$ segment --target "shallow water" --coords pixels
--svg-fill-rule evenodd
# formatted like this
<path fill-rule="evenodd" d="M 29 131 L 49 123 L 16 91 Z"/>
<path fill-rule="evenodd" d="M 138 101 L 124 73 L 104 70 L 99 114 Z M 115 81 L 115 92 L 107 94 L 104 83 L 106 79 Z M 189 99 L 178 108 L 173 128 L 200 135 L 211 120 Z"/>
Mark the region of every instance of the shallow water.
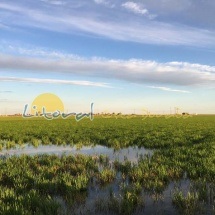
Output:
<path fill-rule="evenodd" d="M 122 194 L 120 187 L 122 182 L 118 177 L 113 182 L 105 186 L 93 185 L 89 186 L 87 193 L 87 196 L 83 197 L 83 203 L 81 204 L 74 205 L 70 207 L 60 198 L 55 198 L 63 207 L 66 214 L 71 215 L 79 215 L 83 214 L 96 215 L 117 215 L 118 213 L 111 211 L 107 208 L 108 203 L 111 199 L 110 194 L 111 189 L 118 200 Z M 136 209 L 131 215 L 143 215 L 141 214 L 150 215 L 179 215 L 181 214 L 172 203 L 173 196 L 175 191 L 179 189 L 186 195 L 190 190 L 193 184 L 193 182 L 188 179 L 181 179 L 181 180 L 169 183 L 169 184 L 164 191 L 156 196 L 156 193 L 151 193 L 143 190 L 140 198 L 142 198 L 144 204 Z M 209 204 L 205 203 L 203 211 L 199 211 L 198 215 L 214 215 L 214 209 L 213 203 Z M 98 204 L 100 209 L 102 210 L 98 209 Z"/>
<path fill-rule="evenodd" d="M 42 154 L 54 154 L 58 155 L 65 154 L 80 154 L 94 156 L 105 155 L 110 159 L 108 160 L 113 161 L 117 160 L 121 162 L 125 161 L 126 160 L 133 162 L 137 162 L 137 161 L 141 156 L 148 155 L 152 155 L 152 150 L 149 150 L 142 147 L 141 148 L 135 147 L 130 147 L 117 150 L 103 146 L 99 145 L 93 146 L 84 146 L 80 149 L 75 146 L 74 147 L 68 146 L 45 145 L 41 145 L 36 148 L 30 145 L 27 145 L 22 148 L 21 148 L 6 150 L 1 151 L 0 154 L 1 156 L 5 156 L 20 155 L 25 154 L 29 155 Z"/>
<path fill-rule="evenodd" d="M 152 150 L 148 150 L 144 148 L 132 147 L 116 150 L 103 146 L 98 145 L 94 146 L 83 146 L 82 148 L 67 146 L 45 145 L 41 145 L 36 148 L 30 145 L 26 144 L 23 148 L 9 149 L 11 150 L 4 150 L 0 152 L 0 157 L 16 155 L 18 156 L 24 154 L 30 155 L 43 154 L 54 154 L 58 155 L 67 154 L 74 154 L 72 155 L 80 154 L 93 156 L 106 155 L 109 159 L 110 163 L 116 160 L 122 162 L 127 160 L 136 163 L 141 156 L 147 155 L 151 156 L 153 152 Z M 101 206 L 102 207 L 106 206 L 108 201 L 110 201 L 110 189 L 119 200 L 122 193 L 120 186 L 121 187 L 123 181 L 121 177 L 121 173 L 119 171 L 115 180 L 111 183 L 106 186 L 101 186 L 98 184 L 92 182 L 89 186 L 87 192 L 81 194 L 76 198 L 83 203 L 77 204 L 74 208 L 74 204 L 72 208 L 60 197 L 56 197 L 56 199 L 61 205 L 65 211 L 72 215 L 76 214 L 80 214 L 113 215 L 113 211 L 108 211 L 107 209 L 100 211 L 96 210 L 96 204 L 97 206 L 99 201 Z M 175 182 L 171 182 L 166 188 L 159 196 L 155 196 L 155 194 L 147 192 L 143 190 L 141 196 L 145 206 L 139 209 L 132 214 L 138 215 L 141 214 L 151 215 L 158 214 L 172 215 L 171 214 L 177 215 L 179 214 L 172 203 L 173 192 L 177 187 L 185 193 L 187 193 L 190 189 L 191 181 L 185 177 L 179 181 Z M 206 206 L 207 210 L 204 214 L 210 215 L 215 213 L 211 210 L 214 204 L 213 202 Z"/>

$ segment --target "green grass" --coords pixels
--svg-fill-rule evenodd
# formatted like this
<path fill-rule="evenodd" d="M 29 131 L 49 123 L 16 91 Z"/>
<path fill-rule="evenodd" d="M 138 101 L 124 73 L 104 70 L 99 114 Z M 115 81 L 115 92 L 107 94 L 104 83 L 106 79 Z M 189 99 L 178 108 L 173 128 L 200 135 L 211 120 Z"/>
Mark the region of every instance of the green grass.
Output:
<path fill-rule="evenodd" d="M 98 144 L 116 148 L 125 147 L 133 145 L 138 146 L 143 146 L 147 148 L 159 148 L 187 146 L 204 142 L 210 142 L 215 139 L 214 127 L 215 123 L 215 116 L 195 116 L 186 119 L 180 118 L 172 118 L 166 119 L 165 117 L 157 118 L 150 118 L 136 117 L 128 119 L 124 118 L 123 119 L 95 117 L 93 121 L 87 119 L 77 122 L 72 118 L 67 120 L 59 119 L 49 121 L 42 118 L 24 119 L 21 117 L 0 117 L 0 145 L 7 148 L 14 147 L 14 143 L 21 145 L 25 143 L 29 143 L 33 145 L 46 144 L 44 145 L 51 144 L 61 145 L 66 144 L 70 145 L 79 144 Z"/>
<path fill-rule="evenodd" d="M 28 120 L 18 117 L 8 117 L 0 118 L 0 149 L 8 149 L 28 143 L 34 146 L 42 144 L 71 145 L 95 145 L 99 144 L 117 149 L 122 147 L 135 146 L 154 149 L 153 155 L 140 158 L 136 165 L 128 161 L 122 163 L 115 161 L 113 167 L 109 169 L 108 160 L 105 156 L 96 157 L 76 156 L 53 156 L 49 155 L 12 157 L 0 159 L 0 214 L 56 214 L 63 208 L 55 201 L 54 196 L 59 195 L 73 206 L 80 198 L 82 203 L 86 197 L 90 185 L 95 186 L 110 184 L 116 179 L 121 182 L 126 184 L 121 190 L 121 197 L 117 198 L 112 190 L 109 200 L 105 203 L 98 200 L 97 205 L 100 210 L 108 210 L 120 214 L 132 214 L 140 206 L 146 204 L 140 192 L 147 192 L 159 197 L 172 181 L 179 181 L 185 178 L 190 180 L 196 190 L 188 190 L 185 196 L 181 191 L 175 192 L 172 197 L 173 204 L 181 214 L 195 214 L 200 211 L 200 205 L 206 210 L 208 206 L 215 208 L 215 126 L 215 116 L 194 116 L 186 119 L 180 118 L 150 118 L 134 117 L 129 119 L 96 117 L 93 121 L 87 119 L 77 122 L 73 119 L 64 120 L 60 119 L 49 121 L 38 118 Z M 99 171 L 101 164 L 104 168 Z"/>

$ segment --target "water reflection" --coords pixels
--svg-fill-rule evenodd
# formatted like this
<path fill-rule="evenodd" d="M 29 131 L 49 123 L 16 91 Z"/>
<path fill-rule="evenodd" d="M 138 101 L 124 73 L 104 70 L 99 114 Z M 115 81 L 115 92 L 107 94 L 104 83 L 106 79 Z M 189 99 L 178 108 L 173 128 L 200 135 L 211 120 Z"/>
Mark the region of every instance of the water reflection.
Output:
<path fill-rule="evenodd" d="M 117 150 L 103 146 L 99 145 L 93 146 L 84 146 L 80 148 L 75 146 L 73 147 L 67 146 L 45 145 L 41 145 L 36 148 L 30 145 L 26 145 L 25 147 L 21 148 L 6 150 L 1 151 L 0 155 L 3 156 L 21 155 L 24 154 L 30 155 L 41 154 L 55 154 L 59 155 L 64 154 L 75 154 L 73 155 L 80 154 L 94 156 L 105 155 L 110 159 L 108 160 L 113 161 L 117 160 L 121 162 L 122 162 L 126 160 L 133 162 L 137 162 L 137 161 L 141 156 L 148 155 L 152 155 L 152 150 L 149 150 L 142 147 L 140 148 L 133 146 L 135 147 L 130 147 Z"/>

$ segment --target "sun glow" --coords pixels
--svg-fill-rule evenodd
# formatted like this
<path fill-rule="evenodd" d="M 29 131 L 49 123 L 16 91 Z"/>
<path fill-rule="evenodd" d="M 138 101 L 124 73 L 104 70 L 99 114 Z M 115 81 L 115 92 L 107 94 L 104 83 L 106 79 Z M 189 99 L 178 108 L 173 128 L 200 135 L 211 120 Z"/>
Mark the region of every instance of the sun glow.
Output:
<path fill-rule="evenodd" d="M 36 97 L 32 103 L 31 108 L 31 113 L 33 114 L 37 111 L 38 113 L 42 113 L 43 107 L 45 108 L 46 112 L 55 112 L 57 110 L 61 112 L 64 112 L 64 105 L 60 98 L 57 96 L 53 94 L 49 93 L 43 93 L 45 94 L 40 94 L 40 95 Z"/>

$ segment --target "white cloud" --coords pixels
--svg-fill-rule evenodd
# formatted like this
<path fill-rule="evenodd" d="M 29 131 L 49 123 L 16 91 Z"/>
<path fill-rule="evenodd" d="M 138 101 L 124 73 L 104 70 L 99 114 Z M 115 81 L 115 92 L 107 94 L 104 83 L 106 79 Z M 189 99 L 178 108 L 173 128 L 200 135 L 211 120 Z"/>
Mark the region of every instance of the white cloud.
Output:
<path fill-rule="evenodd" d="M 149 11 L 140 4 L 133 2 L 125 2 L 127 3 L 123 3 L 122 6 L 123 7 L 128 10 L 136 14 L 144 15 L 151 19 L 155 18 L 156 16 L 157 15 L 153 15 L 149 13 Z"/>
<path fill-rule="evenodd" d="M 9 77 L 0 77 L 0 81 L 5 82 L 16 82 L 31 83 L 48 84 L 56 84 L 73 85 L 87 86 L 100 87 L 105 87 L 110 88 L 110 86 L 106 83 L 93 82 L 87 81 L 76 81 L 66 80 L 48 79 L 31 78 L 27 78 Z"/>
<path fill-rule="evenodd" d="M 61 58 L 58 59 L 54 58 L 43 58 L 43 59 L 36 57 L 20 57 L 1 54 L 0 57 L 0 71 L 4 71 L 6 69 L 17 71 L 30 71 L 51 73 L 68 74 L 83 76 L 97 77 L 125 81 L 142 84 L 150 83 L 157 84 L 166 84 L 182 86 L 213 86 L 215 82 L 215 67 L 206 65 L 197 64 L 193 64 L 185 62 L 173 62 L 161 63 L 153 61 L 147 61 L 135 59 L 127 60 L 114 60 L 110 59 L 88 58 L 73 59 Z"/>
<path fill-rule="evenodd" d="M 127 3 L 123 3 L 122 6 L 127 9 L 135 13 L 143 15 L 148 14 L 148 10 L 144 8 L 138 4 L 133 2 L 125 2 Z"/>
<path fill-rule="evenodd" d="M 45 11 L 37 8 L 33 9 L 26 7 L 13 4 L 4 3 L 0 3 L 0 8 L 6 10 L 10 14 L 7 16 L 0 16 L 1 19 L 10 26 L 37 28 L 72 34 L 79 32 L 84 32 L 93 35 L 98 35 L 102 37 L 106 37 L 111 39 L 125 41 L 130 41 L 142 43 L 156 44 L 181 45 L 188 45 L 202 47 L 208 46 L 209 47 L 214 47 L 215 41 L 215 32 L 211 30 L 200 29 L 182 25 L 172 24 L 145 19 L 130 17 L 128 20 L 128 14 L 122 14 L 119 19 L 111 19 L 109 14 L 98 11 L 97 13 L 90 11 L 92 12 L 78 10 L 72 11 L 66 9 L 64 14 L 60 13 L 63 11 L 57 9 L 57 7 L 52 9 L 53 10 Z"/>
<path fill-rule="evenodd" d="M 190 91 L 182 90 L 173 89 L 166 87 L 151 86 L 147 86 L 150 88 L 157 89 L 164 91 L 176 92 L 181 93 L 192 93 Z"/>

